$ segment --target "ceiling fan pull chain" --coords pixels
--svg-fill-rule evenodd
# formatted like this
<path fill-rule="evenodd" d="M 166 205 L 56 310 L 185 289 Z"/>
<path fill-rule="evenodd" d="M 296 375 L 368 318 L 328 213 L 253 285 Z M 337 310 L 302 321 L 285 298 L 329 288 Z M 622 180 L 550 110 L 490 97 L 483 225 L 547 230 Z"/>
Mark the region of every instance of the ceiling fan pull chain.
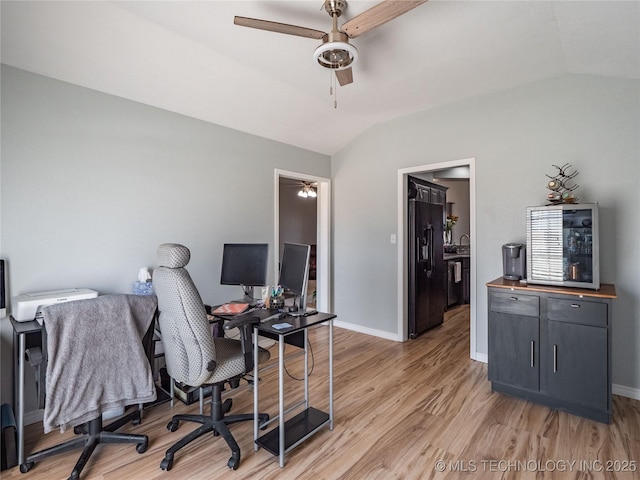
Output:
<path fill-rule="evenodd" d="M 334 100 L 333 105 L 334 103 L 334 109 L 338 108 L 337 107 L 337 94 L 336 81 L 336 77 L 333 71 L 330 71 L 330 96 L 333 96 Z"/>
<path fill-rule="evenodd" d="M 330 82 L 330 96 L 334 95 L 333 94 L 334 87 L 333 76 L 334 76 L 333 71 L 329 70 Z"/>

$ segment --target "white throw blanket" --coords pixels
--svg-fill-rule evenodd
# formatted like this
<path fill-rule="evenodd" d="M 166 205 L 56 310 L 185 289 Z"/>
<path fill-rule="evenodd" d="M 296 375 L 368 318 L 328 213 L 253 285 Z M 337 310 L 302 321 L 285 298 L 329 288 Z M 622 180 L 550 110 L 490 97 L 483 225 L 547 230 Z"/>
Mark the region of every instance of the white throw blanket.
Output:
<path fill-rule="evenodd" d="M 59 427 L 61 431 L 85 423 L 106 411 L 132 404 L 146 403 L 156 399 L 156 391 L 149 362 L 141 342 L 153 318 L 157 302 L 155 296 L 115 295 L 106 295 L 92 299 L 75 301 L 44 307 L 43 312 L 47 341 L 46 396 L 44 418 L 44 432 L 47 433 Z"/>

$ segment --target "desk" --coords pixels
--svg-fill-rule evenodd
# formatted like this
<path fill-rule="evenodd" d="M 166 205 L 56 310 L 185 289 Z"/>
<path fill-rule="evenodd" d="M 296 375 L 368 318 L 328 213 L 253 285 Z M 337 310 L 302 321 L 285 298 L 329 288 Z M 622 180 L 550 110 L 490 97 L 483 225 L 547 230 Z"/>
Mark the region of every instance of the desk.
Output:
<path fill-rule="evenodd" d="M 326 425 L 333 431 L 333 320 L 337 315 L 324 313 L 318 313 L 314 315 L 295 317 L 288 316 L 282 319 L 276 319 L 261 323 L 255 327 L 257 335 L 254 335 L 254 378 L 258 380 L 258 337 L 262 335 L 277 337 L 279 348 L 278 364 L 279 368 L 279 410 L 277 418 L 272 418 L 270 422 L 278 418 L 279 426 L 259 437 L 258 433 L 260 427 L 258 418 L 259 408 L 259 381 L 254 382 L 254 431 L 255 451 L 261 446 L 271 453 L 279 457 L 279 467 L 284 467 L 286 453 Z M 323 412 L 310 406 L 309 398 L 308 371 L 308 328 L 325 322 L 329 325 L 329 353 L 328 357 L 329 375 L 329 413 Z M 304 337 L 304 400 L 285 411 L 284 398 L 284 347 L 287 336 L 300 335 L 301 332 Z M 300 406 L 304 406 L 305 410 L 285 422 L 285 414 Z M 283 329 L 274 328 L 274 324 L 289 323 L 291 327 Z"/>
<path fill-rule="evenodd" d="M 10 321 L 13 328 L 14 360 L 14 407 L 17 407 L 17 440 L 18 466 L 24 463 L 24 386 L 26 351 L 28 342 L 32 346 L 40 346 L 42 337 L 41 332 L 42 328 L 41 324 L 34 320 L 23 322 L 18 322 L 10 315 Z M 16 344 L 18 344 L 18 350 L 14 349 Z M 15 388 L 16 377 L 17 379 L 17 388 Z"/>

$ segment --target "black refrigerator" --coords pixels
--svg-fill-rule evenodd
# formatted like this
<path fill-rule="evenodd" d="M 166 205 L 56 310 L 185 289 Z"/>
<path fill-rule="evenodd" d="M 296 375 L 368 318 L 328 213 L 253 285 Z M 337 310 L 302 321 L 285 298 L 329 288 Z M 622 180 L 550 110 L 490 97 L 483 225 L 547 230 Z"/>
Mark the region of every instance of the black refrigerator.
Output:
<path fill-rule="evenodd" d="M 409 250 L 408 261 L 408 306 L 409 334 L 410 338 L 414 338 L 429 329 L 443 323 L 446 301 L 446 273 L 443 255 L 443 236 L 444 218 L 442 205 L 427 203 L 414 198 L 408 201 L 409 220 L 408 225 Z"/>

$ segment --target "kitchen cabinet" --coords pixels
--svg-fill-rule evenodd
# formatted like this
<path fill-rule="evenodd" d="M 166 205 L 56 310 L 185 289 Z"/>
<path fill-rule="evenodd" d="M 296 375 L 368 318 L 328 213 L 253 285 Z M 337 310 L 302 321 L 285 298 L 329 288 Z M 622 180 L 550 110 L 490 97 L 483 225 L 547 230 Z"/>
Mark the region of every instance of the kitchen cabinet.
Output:
<path fill-rule="evenodd" d="M 470 304 L 470 258 L 468 254 L 444 254 L 445 263 L 447 264 L 447 307 L 452 307 L 456 305 L 466 304 Z M 461 281 L 455 282 L 455 262 L 461 262 Z"/>
<path fill-rule="evenodd" d="M 547 390 L 549 394 L 558 399 L 577 404 L 586 405 L 603 411 L 607 411 L 608 403 L 607 393 L 608 389 L 607 354 L 607 328 L 587 326 L 562 322 L 549 321 L 547 327 L 546 358 L 550 359 L 551 364 L 545 369 Z"/>
<path fill-rule="evenodd" d="M 612 300 L 616 298 L 615 286 L 603 283 L 599 291 L 561 287 L 526 285 L 500 278 L 487 284 L 489 296 L 488 329 L 489 334 L 488 375 L 494 391 L 508 394 L 609 424 L 611 416 L 611 336 Z"/>
<path fill-rule="evenodd" d="M 489 336 L 492 340 L 494 346 L 489 352 L 489 380 L 532 390 L 539 390 L 538 350 L 539 346 L 539 318 L 494 312 L 489 327 Z M 529 352 L 529 356 L 523 353 Z"/>
<path fill-rule="evenodd" d="M 438 185 L 431 186 L 431 199 L 430 203 L 442 205 L 446 205 L 446 188 Z"/>
<path fill-rule="evenodd" d="M 443 211 L 446 204 L 446 193 L 447 187 L 411 176 L 409 184 L 409 189 L 416 189 L 412 197 L 424 202 L 443 206 Z"/>
<path fill-rule="evenodd" d="M 462 259 L 462 283 L 461 304 L 469 304 L 470 302 L 470 257 L 467 256 Z"/>

